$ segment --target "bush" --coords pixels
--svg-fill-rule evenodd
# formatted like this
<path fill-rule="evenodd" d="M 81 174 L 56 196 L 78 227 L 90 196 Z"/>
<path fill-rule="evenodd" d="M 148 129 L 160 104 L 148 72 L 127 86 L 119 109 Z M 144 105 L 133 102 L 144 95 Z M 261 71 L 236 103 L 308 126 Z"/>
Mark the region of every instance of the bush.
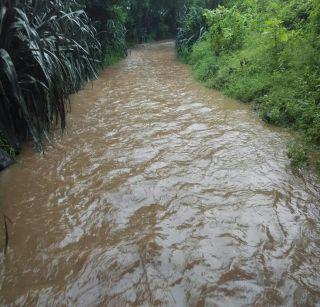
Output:
<path fill-rule="evenodd" d="M 97 31 L 97 39 L 99 40 L 101 47 L 101 60 L 106 66 L 112 64 L 120 58 L 126 57 L 127 53 L 126 35 L 127 31 L 125 26 L 127 18 L 127 13 L 122 5 L 118 5 L 115 3 L 111 3 L 108 1 L 97 1 L 87 0 L 85 3 L 85 7 L 86 11 L 93 22 Z"/>
<path fill-rule="evenodd" d="M 201 7 L 193 6 L 187 9 L 186 9 L 182 17 L 179 21 L 178 26 L 178 31 L 176 40 L 176 44 L 177 52 L 180 57 L 186 61 L 188 61 L 188 57 L 191 51 L 193 45 L 200 39 L 207 29 L 204 15 L 204 11 Z"/>
<path fill-rule="evenodd" d="M 220 6 L 218 8 L 212 11 L 208 10 L 205 11 L 204 14 L 206 21 L 209 26 L 208 38 L 210 42 L 212 47 L 212 51 L 218 56 L 223 52 L 231 52 L 239 49 L 242 47 L 245 35 L 246 27 L 246 17 L 237 10 L 236 7 L 228 8 Z"/>
<path fill-rule="evenodd" d="M 288 145 L 288 154 L 287 152 L 288 157 L 291 161 L 291 166 L 295 168 L 297 168 L 301 167 L 307 163 L 308 163 L 308 149 L 304 146 L 299 143 L 293 142 Z"/>

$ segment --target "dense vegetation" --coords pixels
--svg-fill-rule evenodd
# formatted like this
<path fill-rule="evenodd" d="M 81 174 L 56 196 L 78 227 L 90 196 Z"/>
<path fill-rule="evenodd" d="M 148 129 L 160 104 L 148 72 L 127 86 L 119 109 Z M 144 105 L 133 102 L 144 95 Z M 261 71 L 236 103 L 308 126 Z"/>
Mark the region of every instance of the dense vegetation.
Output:
<path fill-rule="evenodd" d="M 125 3 L 121 1 L 113 1 L 91 0 L 82 1 L 85 10 L 92 21 L 97 31 L 97 38 L 99 41 L 101 46 L 102 62 L 107 65 L 112 63 L 127 55 L 126 33 L 127 33 L 126 25 L 127 15 L 127 11 L 124 5 Z"/>
<path fill-rule="evenodd" d="M 12 155 L 20 149 L 20 141 L 30 135 L 33 139 L 38 149 L 42 150 L 42 135 L 48 138 L 53 121 L 63 129 L 65 125 L 65 117 L 69 95 L 80 89 L 84 82 L 97 76 L 101 51 L 100 45 L 96 38 L 96 31 L 88 17 L 75 1 L 56 1 L 5 1 L 1 4 L 0 23 L 0 147 Z"/>
<path fill-rule="evenodd" d="M 316 0 L 268 0 L 264 1 L 250 0 L 230 0 L 212 11 L 200 8 L 191 8 L 182 18 L 177 39 L 178 52 L 182 59 L 192 65 L 195 77 L 209 87 L 221 90 L 228 95 L 246 102 L 254 102 L 255 108 L 261 117 L 266 121 L 274 124 L 291 127 L 301 132 L 306 143 L 320 147 L 320 2 Z M 290 145 L 289 154 L 295 164 L 307 161 L 305 148 Z"/>
<path fill-rule="evenodd" d="M 177 50 L 181 58 L 193 66 L 195 77 L 209 87 L 216 88 L 237 99 L 253 102 L 258 113 L 268 122 L 293 128 L 301 132 L 306 143 L 320 147 L 320 4 L 318 0 L 309 0 L 302 2 L 298 0 L 223 0 L 77 0 L 43 0 L 1 0 L 0 25 L 0 159 L 4 152 L 12 157 L 20 150 L 20 142 L 29 137 L 33 138 L 37 148 L 42 151 L 43 137 L 50 139 L 51 127 L 65 128 L 69 95 L 79 90 L 86 81 L 96 77 L 101 67 L 112 63 L 127 54 L 127 45 L 158 39 L 177 36 Z M 305 147 L 291 145 L 289 154 L 295 163 L 308 161 Z"/>
<path fill-rule="evenodd" d="M 40 151 L 43 147 L 43 137 L 49 140 L 52 127 L 59 125 L 62 130 L 65 126 L 69 95 L 79 90 L 87 80 L 95 78 L 100 68 L 114 62 L 127 54 L 127 43 L 135 43 L 175 36 L 176 30 L 176 22 L 186 6 L 196 3 L 204 4 L 207 2 L 214 6 L 216 1 L 196 0 L 86 0 L 1 0 L 0 23 L 0 163 L 19 152 L 21 141 L 31 137 Z"/>

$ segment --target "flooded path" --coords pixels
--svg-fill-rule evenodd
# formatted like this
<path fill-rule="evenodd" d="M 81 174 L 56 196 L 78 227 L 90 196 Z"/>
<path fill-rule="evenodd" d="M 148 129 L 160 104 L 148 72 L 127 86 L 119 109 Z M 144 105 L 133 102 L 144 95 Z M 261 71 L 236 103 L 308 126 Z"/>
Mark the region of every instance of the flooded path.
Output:
<path fill-rule="evenodd" d="M 292 173 L 285 152 L 288 136 L 281 130 L 267 126 L 254 116 L 247 106 L 228 99 L 213 91 L 203 89 L 193 81 L 189 69 L 175 58 L 173 42 L 164 42 L 139 47 L 125 60 L 102 73 L 101 78 L 72 98 L 72 111 L 64 137 L 56 137 L 55 147 L 48 150 L 44 159 L 27 146 L 18 163 L 0 174 L 0 196 L 1 208 L 14 222 L 9 226 L 10 242 L 7 256 L 0 255 L 0 305 L 27 306 L 241 306 L 247 305 L 266 306 L 286 305 L 291 306 L 313 306 L 320 303 L 320 194 L 311 175 L 299 175 Z"/>

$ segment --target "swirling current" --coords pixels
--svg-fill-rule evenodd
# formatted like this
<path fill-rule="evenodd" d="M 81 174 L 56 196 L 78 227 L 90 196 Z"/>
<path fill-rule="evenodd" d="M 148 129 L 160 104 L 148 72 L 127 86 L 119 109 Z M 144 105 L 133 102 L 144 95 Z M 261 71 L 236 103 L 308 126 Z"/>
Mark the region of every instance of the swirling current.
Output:
<path fill-rule="evenodd" d="M 229 99 L 217 92 L 203 88 L 194 81 L 188 67 L 177 61 L 172 41 L 141 45 L 134 49 L 126 59 L 102 72 L 100 78 L 72 97 L 68 126 L 64 134 L 56 133 L 53 145 L 48 147 L 43 156 L 35 152 L 31 144 L 26 145 L 17 164 L 0 174 L 0 209 L 13 221 L 7 223 L 9 238 L 7 254 L 0 255 L 0 304 L 7 306 L 320 306 L 320 192 L 317 178 L 310 172 L 298 172 L 291 169 L 286 153 L 286 144 L 291 137 L 288 131 L 263 124 L 246 105 Z"/>

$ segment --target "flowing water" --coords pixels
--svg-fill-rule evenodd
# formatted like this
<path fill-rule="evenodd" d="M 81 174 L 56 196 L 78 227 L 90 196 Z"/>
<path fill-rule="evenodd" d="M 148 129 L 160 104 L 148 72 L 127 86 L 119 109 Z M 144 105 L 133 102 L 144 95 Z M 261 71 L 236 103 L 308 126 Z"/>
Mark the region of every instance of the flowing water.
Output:
<path fill-rule="evenodd" d="M 65 136 L 57 135 L 53 147 L 48 149 L 44 158 L 34 152 L 31 145 L 26 146 L 18 164 L 0 174 L 0 192 L 1 210 L 12 219 L 13 224 L 8 223 L 10 241 L 6 257 L 0 255 L 0 305 L 77 306 L 274 306 L 278 305 L 312 306 L 320 304 L 320 194 L 316 179 L 310 174 L 299 174 L 292 171 L 285 153 L 289 133 L 265 125 L 244 105 L 226 98 L 216 92 L 205 89 L 195 83 L 188 68 L 176 59 L 173 42 L 162 42 L 138 47 L 129 57 L 115 66 L 104 71 L 99 79 L 72 97 L 72 110 Z"/>

